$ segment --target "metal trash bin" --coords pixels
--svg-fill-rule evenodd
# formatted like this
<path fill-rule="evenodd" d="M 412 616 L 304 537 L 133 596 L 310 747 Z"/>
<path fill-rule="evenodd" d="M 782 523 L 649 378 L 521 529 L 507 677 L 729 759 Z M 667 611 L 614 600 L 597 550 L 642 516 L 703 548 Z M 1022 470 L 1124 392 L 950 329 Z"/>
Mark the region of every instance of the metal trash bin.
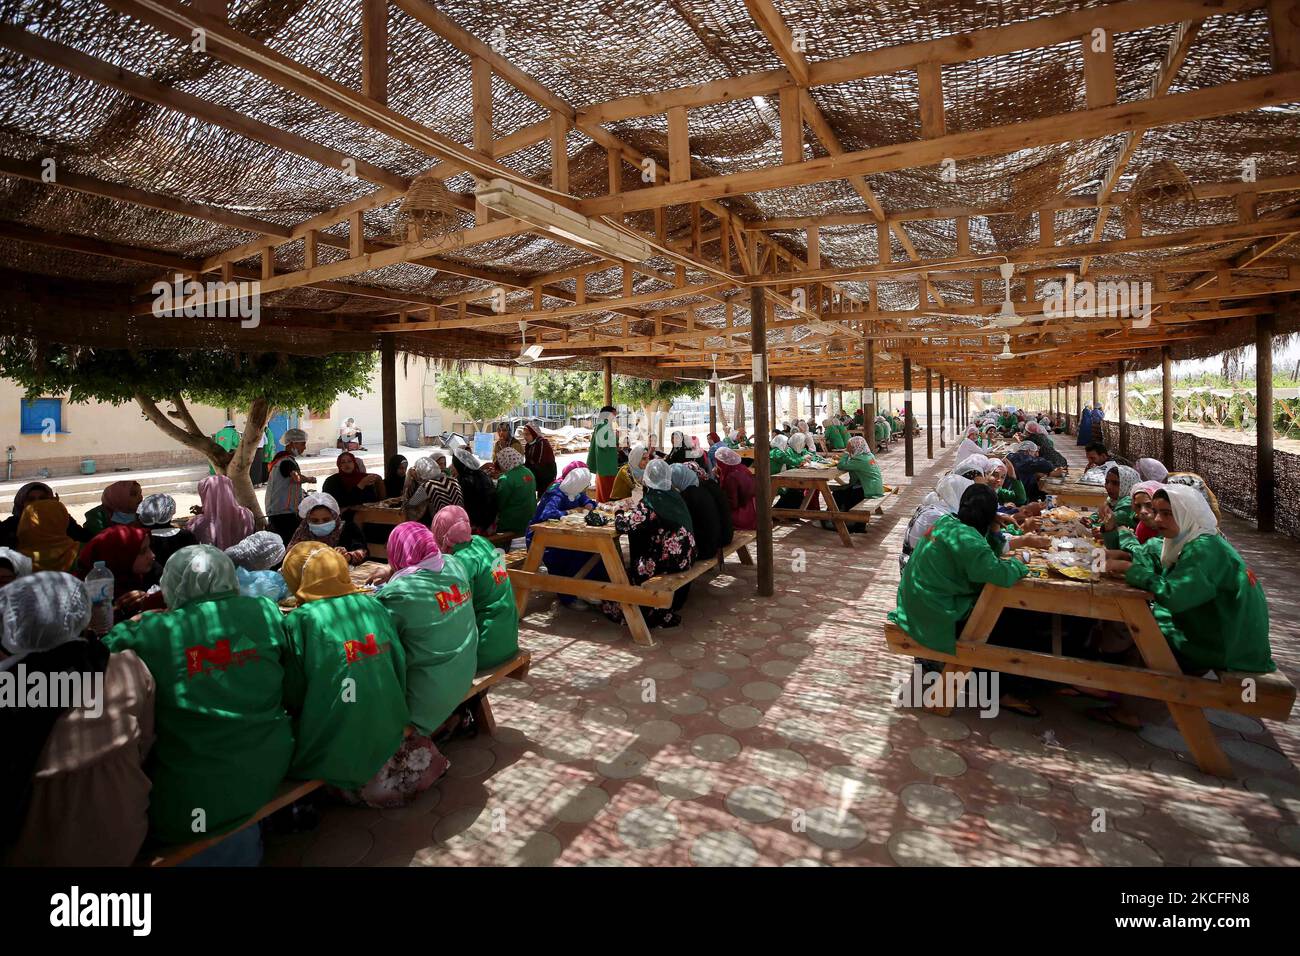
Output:
<path fill-rule="evenodd" d="M 422 434 L 423 422 L 419 420 L 412 421 L 403 421 L 402 423 L 405 433 L 405 439 L 403 444 L 409 447 L 420 447 L 422 444 Z"/>

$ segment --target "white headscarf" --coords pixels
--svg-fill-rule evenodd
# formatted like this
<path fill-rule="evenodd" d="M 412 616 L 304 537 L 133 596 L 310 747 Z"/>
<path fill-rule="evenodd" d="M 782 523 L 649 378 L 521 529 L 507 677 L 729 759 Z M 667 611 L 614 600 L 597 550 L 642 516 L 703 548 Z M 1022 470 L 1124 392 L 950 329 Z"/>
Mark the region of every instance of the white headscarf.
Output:
<path fill-rule="evenodd" d="M 305 519 L 311 510 L 317 507 L 322 506 L 329 508 L 337 518 L 341 510 L 336 499 L 330 494 L 323 492 L 313 492 L 303 498 L 298 508 L 299 517 Z"/>
<path fill-rule="evenodd" d="M 778 434 L 773 436 L 771 443 L 773 447 L 781 451 L 785 451 L 789 443 L 788 437 L 782 434 Z"/>
<path fill-rule="evenodd" d="M 1026 425 L 1027 432 L 1031 434 L 1046 435 L 1047 433 L 1045 428 L 1037 421 L 1029 421 Z"/>
<path fill-rule="evenodd" d="M 975 483 L 971 480 L 958 475 L 946 475 L 936 483 L 936 494 L 939 500 L 949 513 L 956 514 L 959 509 L 961 499 L 966 490 Z"/>
<path fill-rule="evenodd" d="M 789 437 L 789 448 L 797 452 L 801 452 L 805 449 L 807 438 L 802 432 L 797 431 Z"/>
<path fill-rule="evenodd" d="M 981 454 L 974 454 L 958 462 L 951 472 L 954 475 L 962 475 L 973 471 L 982 474 L 987 474 L 990 462 L 989 458 Z"/>
<path fill-rule="evenodd" d="M 1204 497 L 1195 489 L 1181 485 L 1167 485 L 1163 490 L 1168 496 L 1175 521 L 1179 527 L 1179 534 L 1172 538 L 1164 538 L 1161 559 L 1164 567 L 1169 568 L 1175 564 L 1184 546 L 1189 542 L 1203 535 L 1215 535 L 1219 533 L 1218 522 Z"/>
<path fill-rule="evenodd" d="M 1163 463 L 1156 459 L 1147 457 L 1138 459 L 1135 464 L 1140 477 L 1145 481 L 1165 482 L 1169 475 L 1169 471 Z"/>
<path fill-rule="evenodd" d="M 959 461 L 969 457 L 981 454 L 981 447 L 969 437 L 964 439 L 959 445 L 956 454 L 956 460 Z"/>
<path fill-rule="evenodd" d="M 645 466 L 642 462 L 646 454 L 646 445 L 643 443 L 637 443 L 631 447 L 627 461 L 629 472 L 635 480 L 641 481 Z"/>
<path fill-rule="evenodd" d="M 563 477 L 560 482 L 560 489 L 567 498 L 574 499 L 587 490 L 591 485 L 591 472 L 586 468 L 575 468 Z"/>
<path fill-rule="evenodd" d="M 644 470 L 643 483 L 646 488 L 653 490 L 666 491 L 672 489 L 672 466 L 662 459 L 654 459 L 647 464 Z"/>

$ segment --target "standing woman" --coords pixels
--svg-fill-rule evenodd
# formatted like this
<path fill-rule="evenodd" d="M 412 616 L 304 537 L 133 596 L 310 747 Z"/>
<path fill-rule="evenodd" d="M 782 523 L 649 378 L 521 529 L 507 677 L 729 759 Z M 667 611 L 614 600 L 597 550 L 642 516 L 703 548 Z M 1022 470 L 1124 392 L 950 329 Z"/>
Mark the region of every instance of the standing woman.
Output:
<path fill-rule="evenodd" d="M 469 691 L 477 668 L 478 631 L 471 596 L 471 582 L 460 563 L 449 560 L 441 553 L 432 531 L 424 525 L 408 522 L 397 526 L 390 537 L 389 564 L 394 573 L 375 596 L 392 617 L 406 655 L 406 698 L 412 726 L 424 737 L 436 736 L 453 715 Z"/>
<path fill-rule="evenodd" d="M 491 534 L 498 519 L 498 499 L 494 482 L 482 471 L 481 462 L 466 448 L 458 448 L 455 453 L 453 464 L 466 511 L 477 534 Z"/>
<path fill-rule="evenodd" d="M 630 565 L 628 575 L 633 586 L 657 575 L 677 573 L 689 569 L 696 557 L 696 546 L 690 513 L 682 497 L 672 490 L 671 466 L 662 460 L 653 460 L 645 468 L 643 497 L 632 509 L 616 511 L 614 518 L 615 529 L 628 537 Z M 676 612 L 683 606 L 689 594 L 689 585 L 676 589 L 671 609 L 655 608 L 644 613 L 648 626 L 672 627 L 680 624 L 681 618 Z M 604 601 L 601 610 L 614 622 L 623 622 L 623 612 L 618 602 Z M 732 449 L 722 449 L 722 453 L 739 456 Z"/>
<path fill-rule="evenodd" d="M 473 535 L 468 516 L 462 508 L 452 506 L 445 509 L 433 520 L 432 532 L 440 550 L 461 566 L 472 589 L 474 611 L 478 629 L 477 670 L 495 667 L 513 658 L 518 652 L 518 616 L 503 553 L 484 538 Z"/>
<path fill-rule="evenodd" d="M 719 476 L 719 483 L 727 499 L 730 510 L 733 528 L 739 530 L 754 530 L 756 526 L 756 510 L 754 478 L 736 451 L 728 448 L 718 450 L 717 459 L 717 468 Z"/>
<path fill-rule="evenodd" d="M 452 476 L 447 474 L 436 457 L 430 455 L 417 460 L 409 470 L 402 493 L 402 509 L 407 520 L 428 524 L 440 509 L 449 505 L 463 505 L 463 499 L 459 483 Z"/>
<path fill-rule="evenodd" d="M 232 546 L 253 533 L 255 527 L 253 514 L 249 509 L 238 504 L 234 494 L 233 481 L 226 475 L 212 475 L 198 482 L 198 492 L 201 503 L 199 514 L 189 523 L 188 530 L 193 533 L 198 543 L 207 544 L 222 550 Z"/>
<path fill-rule="evenodd" d="M 598 419 L 591 435 L 591 442 L 586 461 L 587 468 L 591 474 L 595 476 L 597 499 L 602 502 L 610 500 L 615 478 L 619 470 L 618 441 L 616 427 L 617 410 L 609 404 L 601 408 Z"/>
<path fill-rule="evenodd" d="M 517 536 L 524 534 L 537 507 L 537 487 L 532 473 L 525 465 L 524 455 L 512 447 L 506 446 L 498 451 L 496 461 L 500 474 L 496 488 L 498 506 L 497 529 L 502 532 L 509 532 Z"/>
<path fill-rule="evenodd" d="M 541 433 L 538 427 L 531 422 L 523 426 L 525 443 L 524 447 L 525 463 L 534 476 L 536 488 L 539 494 L 545 491 L 555 480 L 557 471 L 554 449 L 549 441 Z"/>
<path fill-rule="evenodd" d="M 677 430 L 670 433 L 670 450 L 666 458 L 669 464 L 683 463 L 686 461 L 687 445 L 685 433 Z"/>
<path fill-rule="evenodd" d="M 1158 537 L 1143 546 L 1125 532 L 1120 532 L 1123 550 L 1108 552 L 1107 571 L 1134 587 L 1152 593 L 1155 618 L 1184 670 L 1194 674 L 1208 670 L 1268 673 L 1276 670 L 1270 650 L 1268 605 L 1262 587 L 1234 547 L 1220 533 L 1217 520 L 1203 496 L 1193 488 L 1169 484 L 1153 493 L 1152 520 Z"/>
<path fill-rule="evenodd" d="M 384 498 L 396 498 L 402 495 L 405 484 L 408 467 L 407 457 L 399 454 L 390 457 L 386 463 L 384 481 Z"/>
<path fill-rule="evenodd" d="M 433 783 L 447 764 L 435 760 L 436 750 L 427 736 L 408 734 L 409 712 L 406 700 L 406 656 L 392 617 L 374 597 L 359 592 L 350 580 L 346 562 L 335 551 L 314 541 L 291 547 L 282 567 L 286 583 L 302 604 L 283 619 L 289 652 L 286 658 L 285 705 L 294 716 L 295 749 L 288 776 L 297 779 L 322 779 L 345 801 L 382 808 L 403 806 Z"/>
<path fill-rule="evenodd" d="M 47 707 L 0 707 L 0 738 L 5 741 L 0 767 L 0 859 L 9 866 L 131 866 L 147 836 L 150 783 L 142 765 L 154 736 L 154 681 L 144 663 L 131 651 L 113 654 L 99 641 L 85 641 L 81 636 L 91 618 L 91 604 L 82 583 L 66 573 L 44 572 L 26 577 L 0 590 L 0 672 L 22 666 L 29 680 L 38 673 L 52 685 L 58 674 L 94 675 L 103 681 L 102 695 L 79 702 L 63 701 Z"/>

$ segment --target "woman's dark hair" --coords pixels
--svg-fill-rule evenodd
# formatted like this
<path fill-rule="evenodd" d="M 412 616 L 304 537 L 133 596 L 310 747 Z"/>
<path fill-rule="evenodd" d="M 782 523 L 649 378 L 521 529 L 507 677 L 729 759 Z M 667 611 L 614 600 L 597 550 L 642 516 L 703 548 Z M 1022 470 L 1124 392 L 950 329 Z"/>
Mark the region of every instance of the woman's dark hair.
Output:
<path fill-rule="evenodd" d="M 1153 496 L 1153 500 L 1156 499 L 1162 500 L 1171 504 L 1171 501 L 1166 490 L 1162 489 L 1158 489 Z"/>
<path fill-rule="evenodd" d="M 608 412 L 613 413 L 617 413 L 617 409 L 611 405 L 604 405 L 600 410 L 601 413 Z"/>
<path fill-rule="evenodd" d="M 1099 454 L 1108 455 L 1108 449 L 1102 442 L 1089 442 L 1085 447 L 1085 452 L 1089 452 Z"/>
<path fill-rule="evenodd" d="M 993 523 L 998 507 L 997 496 L 989 486 L 976 484 L 966 489 L 961 498 L 957 515 L 959 520 L 978 531 L 982 535 L 987 535 Z"/>
<path fill-rule="evenodd" d="M 974 469 L 960 475 L 962 477 L 972 481 L 982 476 L 982 472 L 976 469 Z"/>

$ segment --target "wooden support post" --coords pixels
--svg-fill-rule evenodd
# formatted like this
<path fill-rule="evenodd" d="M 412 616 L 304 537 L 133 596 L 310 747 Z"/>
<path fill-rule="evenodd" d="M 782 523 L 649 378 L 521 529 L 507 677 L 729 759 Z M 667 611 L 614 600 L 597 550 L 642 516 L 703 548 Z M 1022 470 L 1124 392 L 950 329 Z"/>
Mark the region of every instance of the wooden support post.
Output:
<path fill-rule="evenodd" d="M 709 434 L 717 434 L 717 417 L 718 395 L 718 386 L 716 382 L 710 380 L 709 387 Z"/>
<path fill-rule="evenodd" d="M 800 90 L 798 86 L 788 86 L 781 89 L 779 95 L 779 110 L 781 134 L 782 164 L 791 164 L 803 162 L 804 158 L 803 141 L 803 124 L 802 120 Z"/>
<path fill-rule="evenodd" d="M 473 145 L 476 150 L 491 157 L 493 149 L 494 131 L 492 112 L 492 68 L 488 62 L 475 56 L 471 61 L 471 83 L 473 122 Z M 491 221 L 492 215 L 482 203 L 475 201 L 475 225 L 484 225 Z"/>
<path fill-rule="evenodd" d="M 904 413 L 903 419 L 904 431 L 905 461 L 905 476 L 914 477 L 913 407 L 912 400 L 912 369 L 910 356 L 903 356 L 903 391 Z"/>
<path fill-rule="evenodd" d="M 815 384 L 811 379 L 808 383 L 808 388 L 810 404 L 810 409 L 808 421 L 808 426 L 810 430 L 814 427 L 816 419 L 816 397 Z"/>
<path fill-rule="evenodd" d="M 1112 35 L 1108 32 L 1104 32 L 1099 36 L 1085 34 L 1081 39 L 1083 52 L 1086 104 L 1088 109 L 1101 108 L 1114 105 L 1116 101 L 1116 77 Z"/>
<path fill-rule="evenodd" d="M 1256 317 L 1256 357 L 1257 443 L 1256 462 L 1257 510 L 1257 530 L 1272 533 L 1275 529 L 1275 506 L 1276 486 L 1274 466 L 1273 402 L 1273 349 L 1274 315 L 1270 313 Z"/>
<path fill-rule="evenodd" d="M 621 156 L 615 148 L 606 147 L 608 179 L 608 192 L 612 195 L 620 194 L 622 190 L 622 167 Z"/>
<path fill-rule="evenodd" d="M 603 380 L 603 389 L 604 405 L 608 406 L 613 404 L 612 383 L 612 357 L 604 357 Z"/>
<path fill-rule="evenodd" d="M 1094 373 L 1092 376 L 1092 404 L 1094 408 L 1100 403 L 1098 374 Z M 1094 440 L 1101 440 L 1099 436 L 1094 436 Z"/>
<path fill-rule="evenodd" d="M 1161 350 L 1162 364 L 1162 401 L 1163 421 L 1162 462 L 1170 472 L 1175 471 L 1173 439 L 1172 362 L 1170 346 L 1163 346 Z"/>
<path fill-rule="evenodd" d="M 769 420 L 769 424 L 770 430 L 774 432 L 777 426 L 777 383 L 773 380 L 770 385 Z"/>
<path fill-rule="evenodd" d="M 303 269 L 309 269 L 314 268 L 317 264 L 317 248 L 318 232 L 314 229 L 309 229 L 304 236 Z"/>
<path fill-rule="evenodd" d="M 1271 36 L 1271 52 L 1273 71 L 1278 72 L 1300 68 L 1300 3 L 1295 0 L 1269 0 L 1269 13 Z"/>
<path fill-rule="evenodd" d="M 1128 450 L 1127 417 L 1126 405 L 1127 401 L 1125 373 L 1126 361 L 1122 359 L 1117 362 L 1118 411 L 1119 453 L 1121 457 L 1128 458 L 1129 454 Z"/>
<path fill-rule="evenodd" d="M 381 335 L 381 400 L 382 436 L 385 461 L 398 453 L 395 369 L 396 339 L 393 334 Z"/>
<path fill-rule="evenodd" d="M 917 70 L 922 138 L 929 139 L 943 136 L 946 132 L 941 72 L 941 65 L 937 62 L 921 63 Z"/>
<path fill-rule="evenodd" d="M 1075 394 L 1076 402 L 1076 431 L 1081 425 L 1083 415 L 1082 402 L 1082 376 L 1076 380 Z"/>
<path fill-rule="evenodd" d="M 349 220 L 349 258 L 355 258 L 362 256 L 365 252 L 365 244 L 363 212 L 357 211 L 352 214 Z"/>
<path fill-rule="evenodd" d="M 362 94 L 384 105 L 388 103 L 387 87 L 388 77 L 388 0 L 362 0 Z M 225 6 L 224 0 L 219 0 L 221 7 Z"/>
<path fill-rule="evenodd" d="M 551 182 L 552 188 L 562 193 L 569 193 L 570 183 L 567 148 L 568 120 L 562 112 L 552 111 L 550 118 Z"/>
<path fill-rule="evenodd" d="M 670 167 L 669 172 L 670 183 L 687 182 L 691 177 L 691 167 L 688 118 L 686 106 L 672 108 L 667 111 L 669 158 Z"/>
<path fill-rule="evenodd" d="M 926 371 L 926 402 L 927 424 L 926 428 L 927 446 L 927 458 L 934 459 L 933 428 L 932 387 L 932 370 L 927 366 Z"/>
<path fill-rule="evenodd" d="M 821 269 L 819 233 L 819 227 L 815 226 L 811 226 L 806 230 L 807 242 L 807 260 L 809 270 Z"/>
<path fill-rule="evenodd" d="M 864 410 L 863 419 L 864 435 L 867 439 L 869 448 L 874 452 L 878 448 L 875 437 L 875 420 L 877 413 L 874 380 L 874 344 L 870 337 L 865 322 L 864 331 L 863 389 L 864 395 L 863 406 Z"/>
<path fill-rule="evenodd" d="M 938 383 L 939 431 L 939 445 L 941 450 L 946 447 L 945 438 L 946 421 L 945 410 L 945 376 L 940 372 Z"/>
<path fill-rule="evenodd" d="M 766 389 L 763 384 L 766 377 L 766 324 L 768 307 L 762 286 L 751 286 L 751 320 L 750 327 L 751 355 L 754 374 L 753 402 L 754 418 L 753 438 L 755 454 L 755 473 L 757 516 L 757 567 L 759 596 L 765 597 L 774 595 L 773 543 L 772 538 L 770 443 L 771 430 Z"/>

